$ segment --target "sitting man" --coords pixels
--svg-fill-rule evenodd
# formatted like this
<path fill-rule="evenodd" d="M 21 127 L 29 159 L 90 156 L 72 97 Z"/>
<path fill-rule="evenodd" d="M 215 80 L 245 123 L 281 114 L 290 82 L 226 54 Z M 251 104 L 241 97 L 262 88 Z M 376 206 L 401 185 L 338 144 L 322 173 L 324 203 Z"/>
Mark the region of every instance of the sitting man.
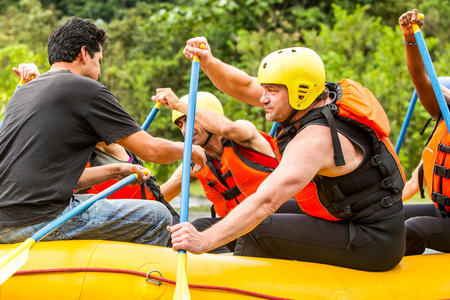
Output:
<path fill-rule="evenodd" d="M 194 220 L 193 224 L 199 231 L 203 231 L 223 218 L 239 204 L 256 191 L 262 181 L 277 167 L 278 163 L 275 156 L 273 139 L 267 134 L 257 130 L 254 124 L 245 120 L 232 121 L 225 116 L 220 102 L 213 94 L 205 92 L 199 92 L 197 96 L 193 143 L 201 146 L 206 150 L 207 158 L 206 166 L 199 172 L 191 172 L 191 181 L 198 179 L 203 187 L 206 196 L 213 204 L 211 218 L 202 218 Z M 157 95 L 152 98 L 156 101 L 160 101 L 172 110 L 172 122 L 185 134 L 187 106 L 189 94 L 179 99 L 171 89 L 157 89 Z M 181 164 L 168 181 L 161 186 L 161 190 L 168 202 L 181 192 Z M 227 244 L 228 249 L 221 247 L 209 252 L 216 253 L 234 251 L 235 241 Z M 294 202 L 290 204 L 298 209 L 298 205 Z"/>
<path fill-rule="evenodd" d="M 129 185 L 124 187 L 108 196 L 108 199 L 138 199 L 157 200 L 166 206 L 172 216 L 173 224 L 179 223 L 179 215 L 173 208 L 164 198 L 154 176 L 152 174 L 151 177 L 139 185 Z M 144 166 L 144 163 L 135 155 L 118 144 L 114 143 L 107 145 L 103 142 L 99 142 L 91 154 L 89 160 L 87 167 L 94 167 L 119 163 L 134 164 Z M 13 68 L 14 73 L 18 76 L 23 79 L 25 83 L 40 75 L 38 67 L 32 63 L 22 64 L 17 68 Z M 118 180 L 109 180 L 76 192 L 78 194 L 97 194 L 116 183 Z"/>
<path fill-rule="evenodd" d="M 255 192 L 220 221 L 205 231 L 199 232 L 190 224 L 186 222 L 171 226 L 173 250 L 183 249 L 195 253 L 203 253 L 239 237 L 234 255 L 241 255 L 298 260 L 328 264 L 369 271 L 384 271 L 395 267 L 402 259 L 405 247 L 404 215 L 401 194 L 404 184 L 404 175 L 393 147 L 388 138 L 390 127 L 386 114 L 371 92 L 352 80 L 344 79 L 336 83 L 325 83 L 325 71 L 323 63 L 318 54 L 310 49 L 301 47 L 282 49 L 272 53 L 262 60 L 257 79 L 213 57 L 207 41 L 203 36 L 188 41 L 184 53 L 190 60 L 195 55 L 200 56 L 200 66 L 218 88 L 236 99 L 264 107 L 267 120 L 279 122 L 281 131 L 277 137 L 278 155 L 282 158 L 277 168 L 266 179 Z M 281 204 L 294 196 L 304 213 L 294 214 L 273 214 Z M 202 42 L 205 46 L 204 51 L 198 47 Z"/>
<path fill-rule="evenodd" d="M 100 65 L 103 59 L 102 47 L 107 43 L 106 30 L 97 27 L 91 20 L 71 17 L 63 24 L 57 27 L 48 39 L 48 56 L 51 67 L 49 71 L 30 81 L 15 92 L 7 106 L 0 132 L 0 243 L 12 243 L 21 242 L 64 212 L 86 200 L 90 196 L 80 195 L 73 196 L 74 189 L 83 189 L 111 179 L 121 179 L 134 172 L 139 175 L 138 185 L 150 177 L 144 174 L 142 166 L 130 164 L 113 164 L 91 168 L 85 168 L 91 153 L 98 142 L 117 143 L 143 159 L 157 163 L 170 163 L 182 159 L 184 144 L 151 137 L 126 113 L 112 93 L 97 80 L 100 76 Z M 172 217 L 166 207 L 156 201 L 128 200 L 100 200 L 44 238 L 46 240 L 71 239 L 100 239 L 166 246 L 170 235 L 165 227 L 172 223 Z M 206 160 L 202 147 L 193 147 L 192 159 L 200 169 Z"/>

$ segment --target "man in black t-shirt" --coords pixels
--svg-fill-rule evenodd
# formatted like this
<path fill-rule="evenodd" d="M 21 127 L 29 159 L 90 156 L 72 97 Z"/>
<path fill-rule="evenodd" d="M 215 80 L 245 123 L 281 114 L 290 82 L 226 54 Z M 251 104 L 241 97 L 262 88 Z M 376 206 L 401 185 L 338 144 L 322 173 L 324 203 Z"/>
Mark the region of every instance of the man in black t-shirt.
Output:
<path fill-rule="evenodd" d="M 107 41 L 105 29 L 100 29 L 90 20 L 71 17 L 53 32 L 48 41 L 48 56 L 51 69 L 20 88 L 13 96 L 7 106 L 0 132 L 0 243 L 13 243 L 22 241 L 65 211 L 85 200 L 90 196 L 80 195 L 73 197 L 73 189 L 82 189 L 110 179 L 121 179 L 134 172 L 139 174 L 137 184 L 150 178 L 139 165 L 117 164 L 85 169 L 90 154 L 98 142 L 103 141 L 107 144 L 116 142 L 145 160 L 157 163 L 171 163 L 182 158 L 183 144 L 155 138 L 146 133 L 124 110 L 106 87 L 97 81 L 100 75 L 100 65 L 103 59 L 102 48 Z M 48 236 L 45 240 L 64 239 L 103 239 L 159 245 L 166 245 L 169 235 L 166 226 L 171 224 L 171 215 L 163 205 L 154 201 L 137 200 L 115 201 L 100 200 L 90 208 L 72 219 Z M 192 157 L 198 168 L 203 167 L 205 160 L 204 149 L 194 146 Z"/>

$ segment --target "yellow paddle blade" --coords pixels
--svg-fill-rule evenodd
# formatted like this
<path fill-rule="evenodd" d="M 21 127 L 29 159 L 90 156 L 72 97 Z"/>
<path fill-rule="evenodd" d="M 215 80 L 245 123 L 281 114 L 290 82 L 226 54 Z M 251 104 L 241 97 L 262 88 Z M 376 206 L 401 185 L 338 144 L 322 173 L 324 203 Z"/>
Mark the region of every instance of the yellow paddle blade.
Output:
<path fill-rule="evenodd" d="M 178 262 L 177 269 L 177 277 L 175 291 L 173 299 L 176 300 L 190 300 L 190 296 L 188 284 L 186 275 L 187 255 L 188 254 L 180 252 L 178 253 L 177 264 Z"/>
<path fill-rule="evenodd" d="M 0 259 L 0 286 L 9 278 L 19 269 L 24 265 L 28 258 L 29 250 L 35 243 L 34 239 L 28 238 L 18 247 L 9 254 L 4 257 Z"/>

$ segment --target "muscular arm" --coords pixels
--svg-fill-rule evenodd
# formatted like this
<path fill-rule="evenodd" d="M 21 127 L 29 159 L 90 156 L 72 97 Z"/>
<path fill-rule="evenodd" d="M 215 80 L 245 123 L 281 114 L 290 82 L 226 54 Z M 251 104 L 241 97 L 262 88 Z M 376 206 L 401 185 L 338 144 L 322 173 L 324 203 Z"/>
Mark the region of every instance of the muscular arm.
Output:
<path fill-rule="evenodd" d="M 167 140 L 153 137 L 141 129 L 140 131 L 118 140 L 116 142 L 142 159 L 148 161 L 160 164 L 168 164 L 182 159 L 184 144 L 180 142 L 174 142 Z M 204 149 L 198 146 L 194 145 L 192 147 L 192 161 L 196 163 L 198 168 L 202 168 L 205 164 L 206 158 Z"/>
<path fill-rule="evenodd" d="M 320 126 L 309 126 L 293 139 L 286 148 L 282 161 L 276 169 L 260 186 L 257 191 L 234 209 L 221 221 L 199 234 L 188 222 L 175 225 L 170 228 L 172 232 L 172 241 L 174 250 L 184 249 L 194 253 L 203 253 L 233 240 L 252 230 L 256 226 L 266 217 L 274 212 L 286 201 L 303 189 L 313 178 L 317 174 L 327 174 L 331 176 L 338 176 L 349 173 L 359 165 L 362 159 L 349 140 L 340 136 L 344 154 L 347 163 L 345 166 L 335 167 L 334 162 L 331 138 L 328 127 Z"/>
<path fill-rule="evenodd" d="M 262 87 L 258 83 L 256 77 L 252 77 L 243 71 L 225 63 L 214 57 L 211 52 L 211 49 L 205 37 L 197 37 L 188 40 L 184 52 L 186 57 L 191 60 L 193 59 L 194 55 L 198 55 L 200 59 L 200 66 L 204 72 L 218 89 L 232 97 L 240 101 L 256 106 L 263 106 L 259 101 L 263 91 Z M 205 46 L 204 50 L 199 48 L 199 47 L 202 42 Z"/>

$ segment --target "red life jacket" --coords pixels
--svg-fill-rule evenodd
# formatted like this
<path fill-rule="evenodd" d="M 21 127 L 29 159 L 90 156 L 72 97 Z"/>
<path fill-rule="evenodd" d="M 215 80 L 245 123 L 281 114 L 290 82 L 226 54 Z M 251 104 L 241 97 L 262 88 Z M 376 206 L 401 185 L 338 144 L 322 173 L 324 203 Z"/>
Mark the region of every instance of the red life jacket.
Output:
<path fill-rule="evenodd" d="M 313 109 L 295 123 L 285 127 L 277 138 L 277 156 L 280 161 L 283 152 L 288 143 L 305 127 L 314 124 L 324 125 L 330 127 L 333 143 L 335 161 L 336 167 L 345 163 L 337 132 L 341 133 L 354 143 L 360 145 L 364 150 L 365 156 L 361 165 L 353 171 L 343 176 L 335 177 L 316 176 L 308 185 L 295 196 L 299 205 L 306 214 L 333 221 L 344 219 L 360 219 L 368 217 L 375 212 L 388 207 L 401 200 L 401 193 L 405 180 L 404 174 L 393 146 L 388 138 L 390 131 L 389 121 L 381 105 L 369 90 L 363 87 L 358 83 L 348 79 L 343 79 L 338 84 L 326 83 L 331 93 L 336 93 L 336 99 L 323 107 Z"/>
<path fill-rule="evenodd" d="M 207 155 L 207 161 L 206 165 L 201 171 L 196 173 L 196 175 L 203 187 L 206 196 L 213 204 L 214 210 L 220 217 L 224 217 L 235 207 L 256 191 L 259 186 L 276 167 L 278 163 L 276 159 L 241 146 L 230 140 L 222 138 L 223 152 L 220 163 L 216 160 Z M 260 132 L 266 139 L 274 150 L 274 141 L 267 133 Z"/>
<path fill-rule="evenodd" d="M 140 185 L 130 186 L 132 185 L 127 185 L 109 196 L 108 199 L 140 199 L 155 200 L 162 203 L 168 209 L 172 216 L 175 224 L 179 222 L 179 215 L 168 202 L 164 199 L 164 195 L 162 194 L 159 186 L 156 181 L 155 177 L 153 175 Z M 132 161 L 122 161 L 109 154 L 98 149 L 94 149 L 88 162 L 87 167 L 91 167 L 115 163 L 129 163 L 143 165 L 143 163 L 137 156 L 125 149 L 125 150 L 130 157 Z M 117 182 L 117 180 L 110 180 L 77 192 L 80 194 L 97 194 L 109 187 Z"/>
<path fill-rule="evenodd" d="M 130 186 L 132 185 L 127 185 L 116 192 L 107 197 L 110 199 L 140 199 L 155 200 L 154 195 L 147 189 L 140 185 Z M 117 180 L 109 180 L 91 187 L 83 192 L 85 193 L 90 194 L 97 194 L 109 187 L 118 182 Z"/>
<path fill-rule="evenodd" d="M 433 131 L 432 135 L 425 148 L 422 155 L 423 161 L 424 178 L 427 185 L 428 194 L 433 202 L 439 209 L 445 213 L 450 212 L 450 136 L 446 126 L 445 121 L 441 118 Z"/>
<path fill-rule="evenodd" d="M 156 200 L 155 196 L 143 185 L 136 185 L 134 186 L 128 185 L 122 188 L 116 192 L 107 197 L 110 199 L 139 199 Z M 130 162 L 120 160 L 98 149 L 94 149 L 94 150 L 86 167 L 102 165 L 110 163 L 127 163 L 142 164 L 142 162 L 138 161 L 139 159 L 127 151 L 127 152 L 133 160 Z M 116 183 L 117 183 L 117 180 L 109 180 L 102 183 L 98 184 L 78 193 L 97 194 L 102 191 Z"/>

